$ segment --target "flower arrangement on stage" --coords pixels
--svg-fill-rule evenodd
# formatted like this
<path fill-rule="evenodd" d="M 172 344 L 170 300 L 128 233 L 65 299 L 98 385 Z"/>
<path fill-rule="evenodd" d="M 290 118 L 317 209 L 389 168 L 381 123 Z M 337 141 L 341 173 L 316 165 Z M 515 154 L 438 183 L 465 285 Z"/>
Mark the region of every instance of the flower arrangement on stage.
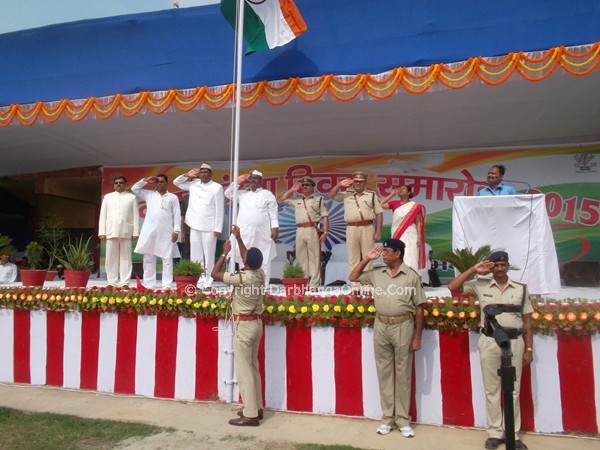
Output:
<path fill-rule="evenodd" d="M 63 312 L 84 311 L 95 313 L 116 313 L 140 315 L 155 315 L 209 319 L 227 319 L 230 315 L 231 293 L 196 293 L 188 295 L 181 291 L 169 290 L 148 291 L 135 289 L 125 290 L 93 287 L 89 289 L 30 288 L 14 287 L 0 289 L 0 309 L 31 310 L 42 310 Z M 263 318 L 265 324 L 280 324 L 286 326 L 370 327 L 374 324 L 376 310 L 372 298 L 350 295 L 321 296 L 317 295 L 291 296 L 281 296 L 269 294 L 265 296 Z M 532 326 L 535 333 L 550 335 L 558 334 L 593 335 L 600 331 L 600 303 L 576 299 L 562 301 L 533 302 Z M 454 332 L 478 331 L 480 319 L 479 303 L 472 297 L 429 298 L 424 306 L 424 325 L 426 329 Z"/>

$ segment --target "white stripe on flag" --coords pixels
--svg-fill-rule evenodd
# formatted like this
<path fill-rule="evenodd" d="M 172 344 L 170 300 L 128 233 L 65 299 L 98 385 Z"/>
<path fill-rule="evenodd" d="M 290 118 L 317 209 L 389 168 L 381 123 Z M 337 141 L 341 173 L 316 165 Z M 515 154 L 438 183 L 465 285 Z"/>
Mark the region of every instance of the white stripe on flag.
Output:
<path fill-rule="evenodd" d="M 335 413 L 335 389 L 331 389 L 335 384 L 334 359 L 334 327 L 316 327 L 311 329 L 311 353 L 312 375 L 312 411 L 318 413 L 331 414 Z"/>
<path fill-rule="evenodd" d="M 382 414 L 377 374 L 374 353 L 373 332 L 373 328 L 363 328 L 361 331 L 361 337 L 362 353 L 361 357 L 362 371 L 363 395 L 363 412 L 366 417 L 377 419 L 381 418 Z"/>
<path fill-rule="evenodd" d="M 115 379 L 116 359 L 117 330 L 118 318 L 117 313 L 101 313 L 100 318 L 99 343 L 98 356 L 98 371 L 97 390 L 100 392 L 114 392 Z"/>
<path fill-rule="evenodd" d="M 535 354 L 531 369 L 531 378 L 534 410 L 535 430 L 539 432 L 563 432 L 562 413 L 562 405 L 560 397 L 560 380 L 559 376 L 557 355 L 558 345 L 557 337 L 553 336 L 548 336 L 534 335 L 534 344 Z"/>
<path fill-rule="evenodd" d="M 175 375 L 175 388 L 174 397 L 177 399 L 194 400 L 195 396 L 195 392 L 196 382 L 195 378 L 196 372 L 196 320 L 194 319 L 180 317 L 178 321 L 178 329 L 176 362 Z"/>
<path fill-rule="evenodd" d="M 0 309 L 0 382 L 14 382 L 14 310 Z"/>
<path fill-rule="evenodd" d="M 154 397 L 155 385 L 156 352 L 157 321 L 157 317 L 153 315 L 140 316 L 137 319 L 136 352 L 135 359 L 136 359 L 135 370 L 135 394 L 150 397 Z"/>
<path fill-rule="evenodd" d="M 63 386 L 67 388 L 79 389 L 81 380 L 81 358 L 82 340 L 81 336 L 82 328 L 82 314 L 79 312 L 65 312 L 64 329 L 63 375 Z"/>
<path fill-rule="evenodd" d="M 277 409 L 285 410 L 287 406 L 286 399 L 286 327 L 279 325 L 265 327 L 265 388 L 266 392 L 264 392 L 266 403 L 269 407 Z"/>
<path fill-rule="evenodd" d="M 31 385 L 42 385 L 46 384 L 47 339 L 47 316 L 46 311 L 30 311 L 30 363 Z"/>
<path fill-rule="evenodd" d="M 296 38 L 285 19 L 282 13 L 280 5 L 278 0 L 269 0 L 258 4 L 253 2 L 247 3 L 254 11 L 260 19 L 264 26 L 265 32 L 265 38 L 270 49 L 286 44 Z"/>
<path fill-rule="evenodd" d="M 442 423 L 441 371 L 439 333 L 436 331 L 424 330 L 422 336 L 422 347 L 430 349 L 429 353 L 418 351 L 414 357 L 415 361 L 415 379 L 412 383 L 416 382 L 415 397 L 417 412 L 417 418 L 414 420 L 423 423 Z"/>

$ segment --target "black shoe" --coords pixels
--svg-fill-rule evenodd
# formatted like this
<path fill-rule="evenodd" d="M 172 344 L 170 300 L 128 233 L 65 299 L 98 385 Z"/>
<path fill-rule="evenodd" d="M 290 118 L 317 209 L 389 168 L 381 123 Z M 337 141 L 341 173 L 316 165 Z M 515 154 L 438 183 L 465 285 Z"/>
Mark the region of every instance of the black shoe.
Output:
<path fill-rule="evenodd" d="M 505 441 L 502 439 L 490 437 L 485 442 L 485 448 L 489 450 L 494 450 L 498 448 L 501 443 L 502 445 Z"/>
<path fill-rule="evenodd" d="M 528 447 L 520 440 L 516 440 L 515 443 L 515 449 L 529 450 L 528 449 Z"/>
<path fill-rule="evenodd" d="M 263 409 L 259 409 L 258 412 L 258 418 L 259 420 L 263 420 Z M 243 417 L 243 409 L 239 409 L 237 413 L 237 414 L 239 417 Z"/>

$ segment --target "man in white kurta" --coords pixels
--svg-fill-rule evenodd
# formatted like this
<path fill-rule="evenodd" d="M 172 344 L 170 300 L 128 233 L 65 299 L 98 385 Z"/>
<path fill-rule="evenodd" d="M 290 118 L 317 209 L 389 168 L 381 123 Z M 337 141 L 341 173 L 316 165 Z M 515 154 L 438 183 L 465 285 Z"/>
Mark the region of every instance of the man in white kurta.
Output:
<path fill-rule="evenodd" d="M 198 288 L 209 289 L 213 281 L 211 273 L 215 263 L 215 256 L 217 239 L 222 233 L 224 214 L 224 204 L 223 189 L 220 184 L 212 181 L 212 167 L 204 162 L 199 168 L 194 168 L 187 173 L 179 176 L 174 180 L 174 184 L 181 189 L 189 191 L 188 206 L 185 217 L 185 222 L 190 228 L 190 259 L 203 265 L 205 272 L 198 281 Z"/>
<path fill-rule="evenodd" d="M 139 213 L 137 201 L 135 195 L 125 191 L 126 179 L 122 176 L 118 176 L 114 178 L 115 191 L 104 196 L 101 206 L 99 224 L 99 238 L 106 241 L 106 249 L 105 262 L 108 285 L 115 287 L 127 287 L 131 278 L 132 269 L 131 248 L 131 241 L 139 236 Z"/>
<path fill-rule="evenodd" d="M 169 288 L 173 280 L 173 258 L 180 256 L 176 242 L 181 231 L 181 216 L 179 200 L 177 196 L 167 191 L 168 179 L 166 175 L 161 174 L 143 179 L 132 186 L 132 192 L 140 199 L 146 202 L 146 214 L 138 241 L 134 251 L 143 255 L 143 284 L 145 288 L 154 289 L 156 284 L 156 261 L 159 256 L 162 261 L 162 274 L 161 285 L 163 289 Z M 154 191 L 143 188 L 150 183 L 156 184 Z"/>
<path fill-rule="evenodd" d="M 238 182 L 240 189 L 238 193 L 238 200 L 239 206 L 237 224 L 241 230 L 241 236 L 247 247 L 257 247 L 263 255 L 263 263 L 262 268 L 265 273 L 265 284 L 269 285 L 271 262 L 276 256 L 276 250 L 275 241 L 278 237 L 279 230 L 277 201 L 273 193 L 262 188 L 263 177 L 261 173 L 255 170 L 248 174 L 239 175 Z M 225 197 L 233 199 L 233 184 L 225 190 Z M 236 262 L 241 263 L 243 262 L 238 249 L 236 249 Z"/>
<path fill-rule="evenodd" d="M 0 284 L 5 283 L 12 283 L 16 281 L 18 272 L 17 266 L 9 261 L 11 250 L 0 250 Z"/>

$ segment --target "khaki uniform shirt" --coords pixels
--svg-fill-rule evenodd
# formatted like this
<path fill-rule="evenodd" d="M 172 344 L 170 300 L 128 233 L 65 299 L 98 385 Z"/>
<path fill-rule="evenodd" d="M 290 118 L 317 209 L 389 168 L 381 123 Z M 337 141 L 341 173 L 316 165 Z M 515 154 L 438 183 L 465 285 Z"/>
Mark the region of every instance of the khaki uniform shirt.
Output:
<path fill-rule="evenodd" d="M 232 310 L 233 314 L 241 315 L 262 314 L 262 308 L 264 284 L 265 272 L 261 269 L 255 270 L 246 270 L 232 274 L 228 273 L 224 274 L 223 279 L 224 283 L 229 284 L 234 286 L 232 298 Z"/>
<path fill-rule="evenodd" d="M 402 262 L 399 272 L 393 277 L 391 273 L 390 268 L 386 266 L 377 268 L 360 275 L 360 282 L 363 284 L 368 284 L 373 286 L 373 290 L 374 304 L 378 314 L 385 316 L 399 316 L 408 313 L 414 313 L 417 306 L 426 303 L 426 299 L 425 294 L 422 288 L 422 282 L 420 276 L 406 264 Z"/>
<path fill-rule="evenodd" d="M 316 195 L 312 195 L 306 198 L 302 197 L 291 198 L 283 201 L 284 204 L 295 207 L 295 218 L 296 224 L 300 224 L 310 222 L 319 223 L 323 217 L 327 217 L 328 213 L 324 199 L 320 196 Z"/>
<path fill-rule="evenodd" d="M 344 218 L 346 222 L 356 222 L 366 220 L 374 220 L 378 214 L 382 213 L 382 208 L 379 200 L 375 192 L 368 190 L 363 191 L 360 195 L 353 190 L 350 189 L 344 192 L 339 192 L 334 196 L 333 200 L 338 202 L 343 201 L 344 205 Z"/>
<path fill-rule="evenodd" d="M 533 308 L 531 303 L 526 284 L 509 279 L 504 291 L 501 291 L 499 287 L 492 277 L 478 277 L 477 279 L 463 283 L 463 293 L 475 294 L 480 303 L 481 313 L 481 325 L 483 326 L 485 320 L 483 311 L 485 307 L 490 304 L 500 304 L 523 305 L 522 309 L 522 313 L 503 313 L 496 316 L 498 322 L 502 327 L 519 328 L 523 327 L 522 314 L 528 314 L 533 312 Z"/>

